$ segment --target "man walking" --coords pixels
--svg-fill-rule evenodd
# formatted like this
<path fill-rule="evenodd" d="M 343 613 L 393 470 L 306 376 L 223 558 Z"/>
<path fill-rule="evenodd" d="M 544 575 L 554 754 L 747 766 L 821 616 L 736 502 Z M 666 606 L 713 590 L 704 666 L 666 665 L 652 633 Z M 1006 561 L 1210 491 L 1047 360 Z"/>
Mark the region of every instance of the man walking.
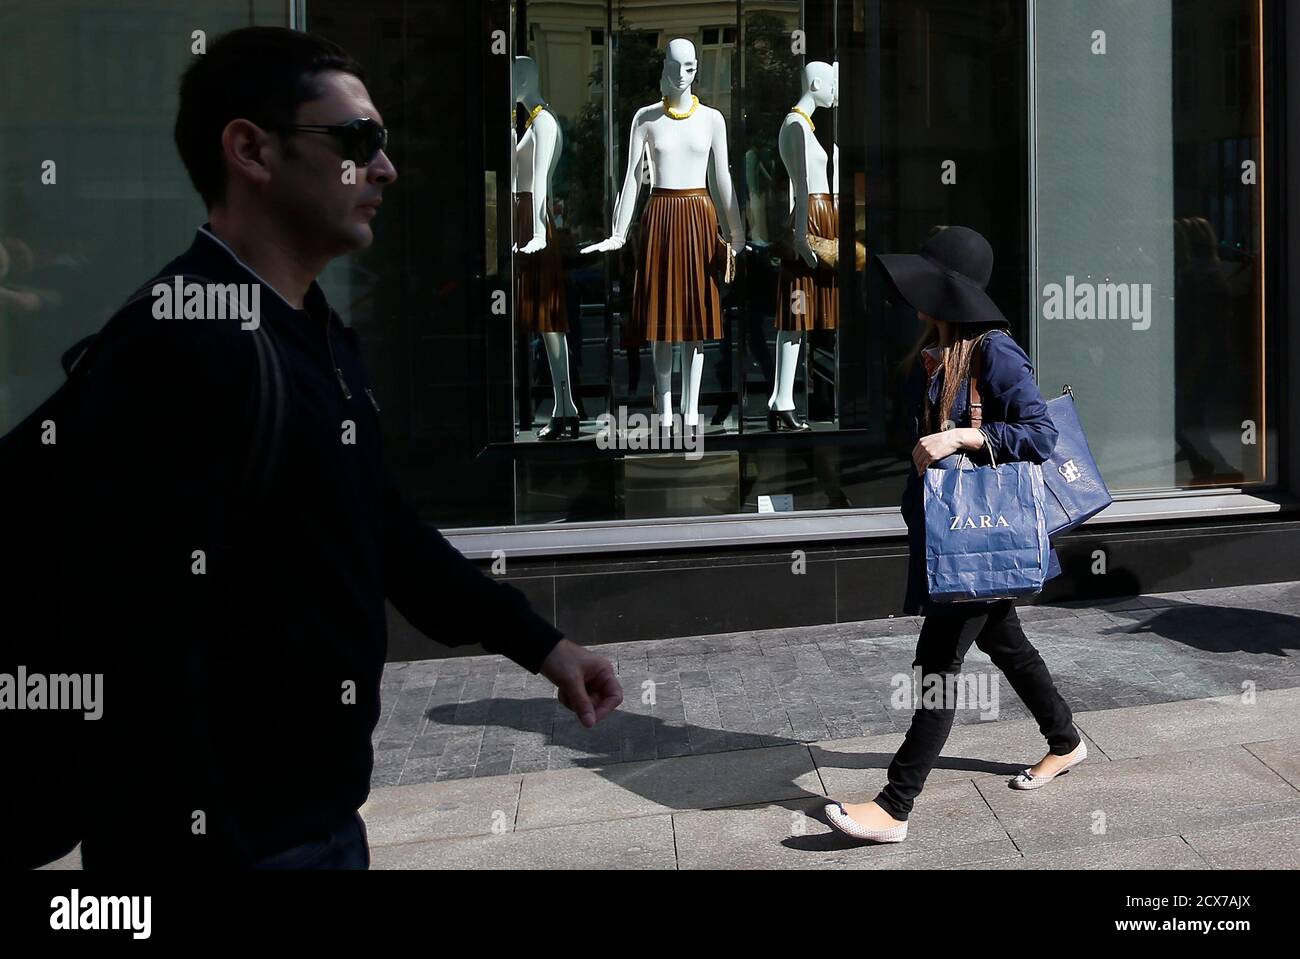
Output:
<path fill-rule="evenodd" d="M 169 263 L 115 319 L 90 356 L 76 465 L 87 494 L 78 505 L 76 632 L 93 638 L 88 656 L 105 675 L 104 719 L 93 726 L 81 759 L 88 776 L 82 855 L 85 868 L 178 866 L 367 867 L 369 858 L 358 810 L 368 793 L 386 642 L 385 597 L 423 634 L 448 646 L 478 643 L 553 681 L 561 701 L 589 728 L 616 708 L 623 697 L 610 663 L 572 643 L 530 609 L 522 593 L 485 575 L 416 516 L 381 459 L 379 407 L 351 332 L 327 304 L 316 278 L 333 258 L 369 246 L 385 187 L 396 180 L 380 112 L 369 98 L 361 68 L 334 44 L 308 34 L 275 28 L 248 28 L 219 37 L 183 76 L 175 135 L 181 157 L 210 214 L 188 251 Z"/>

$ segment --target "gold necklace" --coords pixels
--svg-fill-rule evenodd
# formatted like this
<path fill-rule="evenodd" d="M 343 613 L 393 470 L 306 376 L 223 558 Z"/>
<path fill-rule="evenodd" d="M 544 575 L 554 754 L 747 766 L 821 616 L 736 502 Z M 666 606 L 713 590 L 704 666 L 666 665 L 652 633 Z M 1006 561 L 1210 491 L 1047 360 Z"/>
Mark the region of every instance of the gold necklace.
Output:
<path fill-rule="evenodd" d="M 796 106 L 791 108 L 791 113 L 797 114 L 807 121 L 812 131 L 815 131 L 815 125 L 809 115 Z"/>
<path fill-rule="evenodd" d="M 542 110 L 547 106 L 544 102 L 536 106 L 530 113 L 525 123 L 525 130 L 527 130 Z"/>
<path fill-rule="evenodd" d="M 683 120 L 689 118 L 695 111 L 699 104 L 698 96 L 692 95 L 692 104 L 689 110 L 684 113 L 676 113 L 670 108 L 668 98 L 664 96 L 663 101 L 664 110 L 667 116 L 675 120 Z"/>

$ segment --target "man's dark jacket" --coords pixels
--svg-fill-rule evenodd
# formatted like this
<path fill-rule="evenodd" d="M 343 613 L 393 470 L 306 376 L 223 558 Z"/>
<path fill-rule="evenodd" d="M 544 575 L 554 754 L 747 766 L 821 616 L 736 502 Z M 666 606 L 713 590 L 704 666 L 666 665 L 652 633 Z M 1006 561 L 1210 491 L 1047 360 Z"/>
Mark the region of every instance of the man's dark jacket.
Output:
<path fill-rule="evenodd" d="M 380 682 L 386 649 L 385 596 L 421 632 L 445 646 L 479 643 L 534 672 L 562 635 L 532 611 L 521 592 L 486 575 L 415 515 L 382 460 L 378 403 L 360 357 L 354 332 L 344 326 L 314 282 L 300 311 L 262 284 L 259 323 L 281 359 L 283 381 L 258 376 L 267 361 L 252 332 L 231 319 L 156 319 L 151 295 L 120 313 L 90 365 L 85 407 L 78 412 L 77 468 L 86 496 L 76 505 L 70 600 L 63 614 L 75 631 L 92 638 L 90 660 L 104 675 L 104 719 L 92 723 L 80 760 L 86 773 L 85 865 L 244 864 L 316 837 L 366 801 L 373 759 L 371 738 L 380 715 Z M 223 283 L 259 284 L 259 278 L 205 226 L 188 251 L 159 271 L 159 283 L 184 273 Z M 246 471 L 272 447 L 257 436 L 259 384 L 267 381 L 285 407 L 267 486 L 259 493 Z"/>

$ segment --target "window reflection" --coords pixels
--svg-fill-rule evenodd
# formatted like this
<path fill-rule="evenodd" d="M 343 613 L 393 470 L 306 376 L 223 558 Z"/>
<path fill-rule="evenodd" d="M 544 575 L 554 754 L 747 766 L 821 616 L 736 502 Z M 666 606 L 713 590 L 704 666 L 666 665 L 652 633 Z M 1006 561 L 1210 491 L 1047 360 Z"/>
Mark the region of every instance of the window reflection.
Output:
<path fill-rule="evenodd" d="M 1263 327 L 1263 191 L 1268 188 L 1262 143 L 1260 4 L 1251 0 L 1191 0 L 1135 6 L 1103 0 L 1085 18 L 1067 5 L 1038 3 L 1035 20 L 1038 55 L 1039 353 L 1044 389 L 1072 384 L 1101 468 L 1115 491 L 1260 483 L 1266 478 Z M 1084 28 L 1091 43 L 1077 44 L 1075 31 Z"/>

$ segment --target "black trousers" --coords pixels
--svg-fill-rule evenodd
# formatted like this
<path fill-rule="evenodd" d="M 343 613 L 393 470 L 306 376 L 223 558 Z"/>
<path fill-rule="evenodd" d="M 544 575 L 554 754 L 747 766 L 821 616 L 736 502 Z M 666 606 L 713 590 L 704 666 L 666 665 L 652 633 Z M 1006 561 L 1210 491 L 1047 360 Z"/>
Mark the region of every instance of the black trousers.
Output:
<path fill-rule="evenodd" d="M 359 813 L 353 812 L 317 838 L 273 855 L 254 864 L 252 868 L 261 870 L 369 870 L 370 860 L 367 834 L 364 823 Z"/>
<path fill-rule="evenodd" d="M 368 838 L 364 822 L 358 812 L 352 812 L 304 843 L 285 849 L 247 865 L 253 870 L 368 870 L 370 865 Z M 83 870 L 114 869 L 165 868 L 195 869 L 208 868 L 207 864 L 160 857 L 155 846 L 141 846 L 129 834 L 107 846 L 96 837 L 88 837 L 82 842 L 81 857 Z M 234 868 L 229 862 L 216 868 Z"/>
<path fill-rule="evenodd" d="M 957 676 L 972 642 L 989 656 L 1036 719 L 1052 753 L 1064 756 L 1078 746 L 1081 737 L 1072 724 L 1072 713 L 1056 689 L 1044 661 L 1023 632 L 1011 599 L 967 609 L 959 605 L 925 616 L 912 666 L 921 668 L 923 688 L 931 676 Z M 909 730 L 888 771 L 888 784 L 874 800 L 895 819 L 906 820 L 949 735 L 954 720 L 956 704 L 944 696 L 942 706 L 924 699 L 915 711 Z"/>

